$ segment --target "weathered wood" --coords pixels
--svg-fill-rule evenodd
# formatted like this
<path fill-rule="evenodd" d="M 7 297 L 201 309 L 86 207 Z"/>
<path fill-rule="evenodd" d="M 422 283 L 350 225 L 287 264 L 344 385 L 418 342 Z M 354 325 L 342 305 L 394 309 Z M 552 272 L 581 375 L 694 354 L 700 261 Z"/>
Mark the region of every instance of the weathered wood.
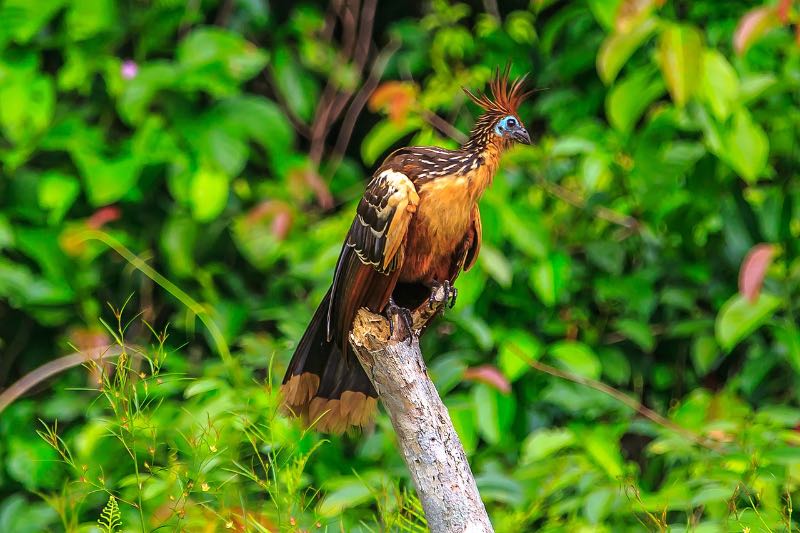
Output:
<path fill-rule="evenodd" d="M 418 343 L 418 333 L 443 306 L 444 290 L 440 289 L 431 308 L 427 303 L 412 313 L 414 334 L 409 336 L 403 321 L 395 316 L 393 322 L 394 335 L 390 336 L 389 321 L 362 308 L 355 319 L 350 341 L 361 363 L 379 395 L 392 421 L 402 452 L 423 507 L 429 528 L 434 533 L 481 533 L 493 531 L 461 443 L 456 433 L 448 412 L 428 374 Z"/>

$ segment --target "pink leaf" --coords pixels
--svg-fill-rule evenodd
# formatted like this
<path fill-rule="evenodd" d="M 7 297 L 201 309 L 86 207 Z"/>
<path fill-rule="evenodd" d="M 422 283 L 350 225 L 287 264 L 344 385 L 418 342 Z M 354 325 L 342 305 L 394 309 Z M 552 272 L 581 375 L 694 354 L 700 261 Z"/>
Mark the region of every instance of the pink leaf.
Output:
<path fill-rule="evenodd" d="M 475 367 L 469 368 L 464 372 L 464 379 L 468 381 L 472 381 L 484 383 L 492 387 L 505 394 L 510 393 L 511 387 L 509 380 L 495 367 L 491 365 L 483 365 Z"/>
<path fill-rule="evenodd" d="M 751 302 L 755 302 L 758 299 L 766 272 L 771 263 L 776 251 L 775 246 L 770 244 L 762 243 L 753 247 L 748 253 L 741 265 L 739 277 L 739 288 L 740 294 Z"/>
<path fill-rule="evenodd" d="M 248 225 L 252 226 L 256 224 L 269 224 L 271 233 L 277 240 L 281 240 L 285 239 L 292 226 L 292 214 L 290 208 L 285 202 L 270 200 L 266 200 L 257 205 L 248 212 L 245 219 Z"/>
<path fill-rule="evenodd" d="M 749 11 L 740 19 L 734 34 L 733 42 L 736 52 L 740 55 L 746 52 L 752 44 L 768 31 L 779 26 L 780 22 L 773 7 L 769 6 L 763 6 Z"/>
<path fill-rule="evenodd" d="M 276 239 L 280 241 L 285 239 L 292 225 L 292 219 L 291 214 L 287 208 L 276 213 L 271 225 L 271 232 Z"/>

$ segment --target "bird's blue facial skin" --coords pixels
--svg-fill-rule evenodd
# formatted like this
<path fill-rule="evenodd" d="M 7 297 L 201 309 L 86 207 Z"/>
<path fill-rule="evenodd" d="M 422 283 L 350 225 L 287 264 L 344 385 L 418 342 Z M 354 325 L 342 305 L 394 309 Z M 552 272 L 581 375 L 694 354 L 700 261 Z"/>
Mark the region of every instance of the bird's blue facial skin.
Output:
<path fill-rule="evenodd" d="M 499 136 L 518 142 L 525 144 L 530 144 L 530 137 L 518 118 L 512 115 L 508 115 L 498 121 L 493 131 Z"/>
<path fill-rule="evenodd" d="M 519 120 L 510 115 L 503 118 L 499 121 L 495 127 L 495 133 L 501 136 L 506 136 L 513 130 L 519 126 Z"/>

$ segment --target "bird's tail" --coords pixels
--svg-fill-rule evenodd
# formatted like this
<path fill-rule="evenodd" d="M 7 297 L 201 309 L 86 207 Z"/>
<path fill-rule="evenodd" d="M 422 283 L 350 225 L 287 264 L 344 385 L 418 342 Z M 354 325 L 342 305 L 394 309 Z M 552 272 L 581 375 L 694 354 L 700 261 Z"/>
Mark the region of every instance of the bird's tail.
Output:
<path fill-rule="evenodd" d="M 281 390 L 286 408 L 293 415 L 302 417 L 307 423 L 324 432 L 340 433 L 352 426 L 364 426 L 370 422 L 377 408 L 377 394 L 366 374 L 354 355 L 342 353 L 341 347 L 343 343 L 337 339 L 327 340 L 327 317 L 330 295 L 330 289 L 317 309 L 295 351 L 283 380 Z"/>

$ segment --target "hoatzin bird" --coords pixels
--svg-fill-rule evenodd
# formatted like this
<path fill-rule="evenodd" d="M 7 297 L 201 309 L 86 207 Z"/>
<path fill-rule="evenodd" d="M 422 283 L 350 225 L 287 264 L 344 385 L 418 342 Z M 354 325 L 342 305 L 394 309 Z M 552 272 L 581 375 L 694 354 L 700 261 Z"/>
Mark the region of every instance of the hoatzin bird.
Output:
<path fill-rule="evenodd" d="M 468 97 L 485 111 L 476 122 L 467 141 L 457 151 L 434 147 L 408 147 L 399 149 L 390 154 L 374 174 L 359 205 L 336 266 L 332 285 L 316 311 L 297 347 L 284 378 L 282 388 L 285 406 L 295 415 L 304 417 L 322 431 L 341 432 L 353 426 L 363 426 L 369 422 L 377 407 L 377 393 L 352 352 L 348 337 L 357 311 L 363 306 L 375 313 L 404 313 L 425 303 L 432 291 L 443 286 L 452 304 L 456 294 L 451 285 L 462 270 L 469 270 L 475 262 L 481 245 L 481 224 L 478 202 L 483 192 L 491 183 L 502 153 L 515 142 L 530 144 L 530 137 L 517 113 L 518 106 L 529 95 L 522 88 L 524 77 L 510 83 L 508 67 L 501 75 L 499 69 L 490 84 L 491 97 L 464 89 Z"/>

